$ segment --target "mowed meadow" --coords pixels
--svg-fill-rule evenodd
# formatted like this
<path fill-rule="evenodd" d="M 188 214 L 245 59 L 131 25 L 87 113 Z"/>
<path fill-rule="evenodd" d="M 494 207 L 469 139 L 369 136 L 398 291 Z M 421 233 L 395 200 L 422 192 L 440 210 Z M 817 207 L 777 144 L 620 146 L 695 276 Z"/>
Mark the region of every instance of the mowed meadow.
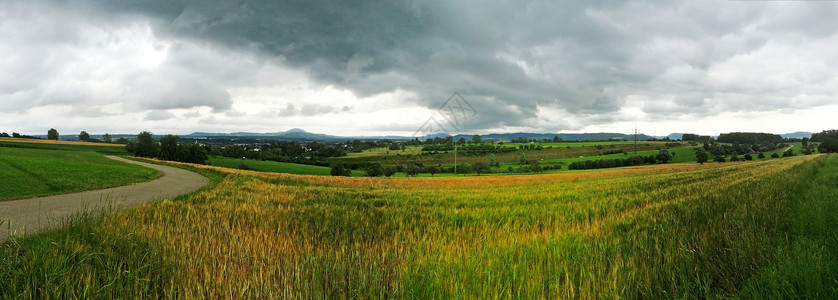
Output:
<path fill-rule="evenodd" d="M 263 173 L 193 165 L 189 166 L 213 175 L 214 184 L 193 194 L 131 209 L 108 216 L 79 216 L 71 227 L 5 243 L 0 266 L 21 275 L 0 279 L 0 289 L 29 298 L 72 295 L 85 297 L 294 298 L 598 298 L 799 297 L 838 298 L 838 236 L 835 229 L 838 224 L 838 156 L 812 155 L 738 163 L 672 164 L 538 175 L 425 178 L 349 178 Z"/>

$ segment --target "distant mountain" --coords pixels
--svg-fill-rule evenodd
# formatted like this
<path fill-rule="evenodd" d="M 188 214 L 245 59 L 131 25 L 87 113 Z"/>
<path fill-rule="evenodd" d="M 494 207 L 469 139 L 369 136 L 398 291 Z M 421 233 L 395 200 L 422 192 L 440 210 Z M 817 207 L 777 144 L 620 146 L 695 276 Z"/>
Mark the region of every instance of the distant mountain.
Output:
<path fill-rule="evenodd" d="M 796 132 L 783 134 L 779 134 L 784 138 L 811 138 L 812 134 L 812 132 L 807 132 L 800 131 Z"/>
<path fill-rule="evenodd" d="M 283 132 L 256 133 L 252 132 L 216 133 L 200 132 L 195 132 L 182 137 L 190 138 L 207 137 L 253 137 L 280 140 L 313 141 L 319 141 L 323 142 L 332 141 L 343 141 L 355 139 L 366 140 L 378 140 L 382 139 L 401 140 L 412 139 L 417 138 L 412 136 L 339 136 L 307 132 L 299 128 L 294 128 Z M 630 141 L 634 139 L 634 134 L 614 133 L 533 133 L 519 132 L 517 133 L 497 133 L 480 135 L 484 139 L 493 139 L 496 141 L 507 141 L 520 138 L 551 139 L 555 136 L 567 141 L 623 139 Z M 811 132 L 795 132 L 780 135 L 785 138 L 794 138 L 811 137 Z M 437 133 L 429 135 L 417 137 L 422 140 L 429 138 L 444 138 L 450 136 L 445 133 Z M 637 134 L 637 140 L 648 140 L 652 138 L 662 138 L 665 136 L 651 136 L 644 134 Z M 463 138 L 470 141 L 473 135 L 469 134 L 459 134 L 452 137 L 456 140 Z M 682 139 L 683 133 L 672 133 L 666 136 L 673 140 Z"/>
<path fill-rule="evenodd" d="M 196 132 L 182 137 L 188 138 L 211 137 L 256 137 L 283 140 L 316 141 L 344 141 L 353 139 L 370 140 L 386 139 L 397 140 L 413 139 L 417 137 L 409 136 L 338 136 L 323 134 L 313 133 L 297 128 L 282 132 L 262 133 L 246 132 L 222 133 Z M 493 139 L 497 141 L 507 141 L 519 138 L 552 139 L 555 135 L 564 140 L 576 141 L 581 140 L 598 140 L 619 139 L 634 140 L 634 134 L 610 133 L 530 133 L 520 132 L 518 133 L 501 133 L 480 135 L 484 139 Z M 445 133 L 437 133 L 418 137 L 421 141 L 428 138 L 444 138 L 450 136 Z M 456 141 L 460 138 L 471 139 L 474 135 L 463 134 L 452 136 Z M 638 134 L 638 140 L 647 140 L 653 137 L 643 134 Z"/>

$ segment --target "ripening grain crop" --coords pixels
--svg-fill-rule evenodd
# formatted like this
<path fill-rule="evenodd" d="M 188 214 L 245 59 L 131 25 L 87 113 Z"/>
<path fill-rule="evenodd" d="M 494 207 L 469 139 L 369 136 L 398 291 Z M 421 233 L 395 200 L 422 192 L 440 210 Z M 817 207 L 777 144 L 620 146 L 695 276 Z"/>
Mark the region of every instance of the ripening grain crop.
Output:
<path fill-rule="evenodd" d="M 161 248 L 163 260 L 175 265 L 165 292 L 166 296 L 274 298 L 490 298 L 505 297 L 542 298 L 598 298 L 723 297 L 761 295 L 768 284 L 785 282 L 769 269 L 777 260 L 795 262 L 788 229 L 798 222 L 801 211 L 819 210 L 813 206 L 799 206 L 817 199 L 819 207 L 836 207 L 821 194 L 807 194 L 810 180 L 838 170 L 838 159 L 824 156 L 800 156 L 791 158 L 727 164 L 674 164 L 529 176 L 451 177 L 439 178 L 349 178 L 272 174 L 197 166 L 225 174 L 216 185 L 189 196 L 139 207 L 107 219 L 103 231 L 126 228 Z M 821 256 L 807 258 L 834 265 L 833 250 L 824 250 Z M 825 296 L 837 287 L 833 277 L 815 295 Z M 830 231 L 834 218 L 826 217 L 818 226 Z M 820 240 L 814 239 L 801 249 L 818 249 Z M 828 267 L 811 276 L 835 272 Z M 829 191 L 826 184 L 817 191 Z"/>

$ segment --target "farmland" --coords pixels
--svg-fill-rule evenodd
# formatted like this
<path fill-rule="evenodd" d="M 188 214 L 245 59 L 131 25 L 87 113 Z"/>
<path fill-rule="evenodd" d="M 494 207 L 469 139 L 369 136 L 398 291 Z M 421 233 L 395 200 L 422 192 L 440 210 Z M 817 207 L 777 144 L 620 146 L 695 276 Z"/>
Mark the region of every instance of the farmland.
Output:
<path fill-rule="evenodd" d="M 518 161 L 522 153 L 529 159 L 559 161 L 557 160 L 601 155 L 605 151 L 616 151 L 621 150 L 627 152 L 634 151 L 635 147 L 632 142 L 564 142 L 562 143 L 546 143 L 538 144 L 544 149 L 538 150 L 518 150 L 495 154 L 496 161 L 502 163 L 512 163 Z M 384 164 L 402 164 L 406 161 L 415 161 L 426 165 L 447 164 L 452 164 L 454 160 L 454 151 L 449 151 L 442 153 L 421 153 L 421 147 L 411 146 L 404 153 L 399 150 L 387 150 L 383 148 L 379 148 L 359 153 L 353 153 L 344 157 L 338 157 L 325 159 L 329 162 L 337 162 L 351 164 L 362 164 L 368 161 L 380 162 Z M 472 155 L 460 153 L 458 161 L 462 163 L 488 162 L 488 154 Z M 647 142 L 638 142 L 637 151 L 644 151 L 665 149 L 665 142 Z M 524 145 L 537 145 L 535 144 L 525 144 L 509 143 L 502 146 L 509 147 L 516 147 Z"/>
<path fill-rule="evenodd" d="M 211 157 L 207 162 L 208 165 L 230 168 L 243 168 L 263 172 L 272 172 L 305 175 L 319 175 L 330 176 L 330 168 L 326 167 L 299 164 L 268 161 L 252 160 L 244 160 L 235 158 L 215 157 Z M 363 176 L 363 171 L 353 171 L 352 176 Z"/>
<path fill-rule="evenodd" d="M 88 151 L 111 155 L 124 155 L 128 153 L 125 149 L 125 145 L 117 144 L 94 143 L 84 142 L 62 141 L 13 138 L 4 138 L 0 137 L 0 147 L 16 148 L 40 149 L 70 151 Z"/>
<path fill-rule="evenodd" d="M 109 159 L 96 152 L 84 151 L 89 149 L 87 145 L 58 144 L 24 144 L 8 143 L 18 146 L 27 146 L 31 148 L 0 146 L 0 181 L 0 201 L 5 200 L 74 192 L 123 185 L 130 183 L 150 180 L 159 177 L 160 173 L 154 170 Z M 125 149 L 118 147 L 114 149 Z M 62 150 L 51 150 L 57 148 Z"/>
<path fill-rule="evenodd" d="M 135 297 L 179 296 L 184 297 L 378 298 L 615 297 L 642 298 L 697 297 L 836 297 L 837 252 L 834 248 L 838 189 L 838 158 L 824 154 L 747 162 L 716 164 L 671 164 L 526 176 L 418 178 L 347 178 L 264 173 L 199 166 L 193 167 L 221 174 L 210 187 L 197 193 L 132 209 L 110 216 L 79 216 L 73 225 L 57 231 L 4 244 L 0 266 L 24 275 L 0 279 L 0 289 L 25 296 L 64 295 Z"/>

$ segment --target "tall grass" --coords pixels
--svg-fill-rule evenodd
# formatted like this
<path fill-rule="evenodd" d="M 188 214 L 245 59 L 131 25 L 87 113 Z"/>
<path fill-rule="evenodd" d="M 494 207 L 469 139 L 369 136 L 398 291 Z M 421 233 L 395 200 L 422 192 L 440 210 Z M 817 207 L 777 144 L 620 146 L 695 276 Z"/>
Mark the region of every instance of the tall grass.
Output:
<path fill-rule="evenodd" d="M 0 245 L 0 288 L 3 298 L 32 299 L 101 298 L 151 298 L 166 294 L 166 289 L 171 289 L 172 262 L 163 261 L 162 246 L 138 235 L 125 228 L 115 227 L 113 223 L 105 222 L 105 211 L 79 213 L 68 219 L 65 228 L 23 238 L 14 238 Z"/>
<path fill-rule="evenodd" d="M 802 156 L 792 158 L 729 164 L 680 164 L 544 175 L 470 178 L 343 178 L 273 174 L 204 167 L 228 174 L 214 186 L 191 195 L 136 208 L 105 219 L 94 232 L 109 234 L 123 230 L 162 249 L 155 257 L 174 266 L 159 273 L 160 278 L 169 278 L 157 296 L 209 298 L 663 298 L 794 296 L 834 297 L 838 256 L 834 254 L 836 217 L 830 213 L 836 204 L 838 157 Z"/>

